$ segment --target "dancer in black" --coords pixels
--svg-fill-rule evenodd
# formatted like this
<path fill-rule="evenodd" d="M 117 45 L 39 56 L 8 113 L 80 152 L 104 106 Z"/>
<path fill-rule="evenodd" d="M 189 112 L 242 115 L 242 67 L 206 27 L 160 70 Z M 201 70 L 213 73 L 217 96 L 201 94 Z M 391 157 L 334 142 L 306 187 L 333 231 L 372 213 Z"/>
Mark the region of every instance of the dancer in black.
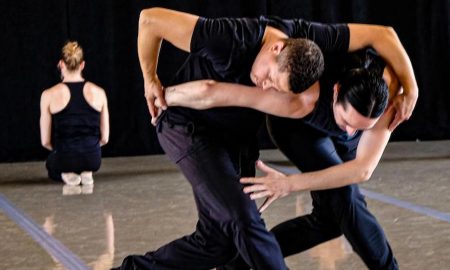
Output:
<path fill-rule="evenodd" d="M 43 146 L 51 151 L 46 163 L 47 170 L 50 178 L 57 181 L 64 181 L 67 185 L 74 186 L 81 184 L 91 186 L 94 182 L 92 173 L 98 170 L 101 164 L 101 151 L 100 147 L 108 142 L 109 134 L 109 119 L 106 94 L 103 89 L 92 83 L 84 80 L 82 73 L 85 64 L 82 49 L 77 42 L 69 42 L 63 47 L 61 59 L 58 64 L 62 78 L 62 82 L 44 91 L 41 97 L 41 115 L 40 119 L 41 141 Z"/>

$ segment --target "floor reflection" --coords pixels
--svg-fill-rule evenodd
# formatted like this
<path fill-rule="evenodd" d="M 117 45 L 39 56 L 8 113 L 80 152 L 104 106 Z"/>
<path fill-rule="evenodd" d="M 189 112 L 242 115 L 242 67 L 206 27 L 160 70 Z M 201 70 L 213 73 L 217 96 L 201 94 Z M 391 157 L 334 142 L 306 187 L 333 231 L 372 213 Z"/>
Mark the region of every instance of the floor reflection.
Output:
<path fill-rule="evenodd" d="M 105 224 L 105 247 L 102 253 L 98 256 L 96 260 L 88 263 L 89 268 L 95 270 L 107 270 L 112 268 L 113 266 L 115 248 L 114 223 L 112 215 L 110 212 L 104 212 L 103 216 Z M 54 214 L 46 217 L 42 227 L 49 235 L 53 235 L 57 229 L 64 230 L 64 228 L 58 228 L 58 224 L 55 222 L 55 218 Z M 55 258 L 52 256 L 54 262 L 54 266 L 51 270 L 61 270 L 65 269 L 63 265 Z"/>
<path fill-rule="evenodd" d="M 350 245 L 343 235 L 335 239 L 326 242 L 314 247 L 307 251 L 310 256 L 318 261 L 319 265 L 319 270 L 335 270 L 337 266 L 338 261 L 346 259 L 353 251 Z M 309 198 L 307 193 L 303 193 L 296 196 L 296 208 L 295 212 L 296 216 L 301 216 L 310 213 L 312 209 L 311 202 Z"/>

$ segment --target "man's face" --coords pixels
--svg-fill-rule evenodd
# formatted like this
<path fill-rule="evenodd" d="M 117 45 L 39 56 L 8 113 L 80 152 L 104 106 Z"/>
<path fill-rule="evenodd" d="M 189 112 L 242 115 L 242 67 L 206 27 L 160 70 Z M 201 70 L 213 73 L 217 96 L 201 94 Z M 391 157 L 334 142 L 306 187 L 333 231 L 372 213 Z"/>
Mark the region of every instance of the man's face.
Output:
<path fill-rule="evenodd" d="M 276 54 L 269 52 L 261 52 L 256 58 L 252 68 L 250 76 L 253 83 L 257 86 L 263 89 L 267 89 L 272 88 L 278 91 L 290 92 L 289 81 L 289 76 L 288 72 L 281 72 L 278 64 L 276 60 Z"/>
<path fill-rule="evenodd" d="M 360 114 L 352 105 L 347 102 L 344 104 L 335 101 L 333 104 L 333 111 L 335 120 L 340 129 L 347 132 L 347 134 L 351 135 L 355 134 L 356 131 L 361 130 L 366 130 L 371 128 L 375 125 L 379 118 L 372 118 L 366 117 Z"/>

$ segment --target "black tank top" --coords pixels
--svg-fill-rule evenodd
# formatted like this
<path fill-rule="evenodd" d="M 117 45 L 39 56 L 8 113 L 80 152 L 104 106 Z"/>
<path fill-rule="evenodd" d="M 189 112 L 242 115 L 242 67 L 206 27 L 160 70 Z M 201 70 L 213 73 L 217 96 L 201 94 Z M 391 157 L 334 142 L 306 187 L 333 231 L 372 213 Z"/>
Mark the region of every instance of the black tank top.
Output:
<path fill-rule="evenodd" d="M 69 89 L 71 97 L 66 107 L 61 111 L 52 115 L 53 123 L 53 136 L 55 148 L 58 152 L 67 154 L 88 153 L 100 150 L 100 146 L 99 142 L 100 138 L 100 113 L 88 104 L 83 94 L 83 89 L 86 82 L 77 82 L 65 83 Z"/>

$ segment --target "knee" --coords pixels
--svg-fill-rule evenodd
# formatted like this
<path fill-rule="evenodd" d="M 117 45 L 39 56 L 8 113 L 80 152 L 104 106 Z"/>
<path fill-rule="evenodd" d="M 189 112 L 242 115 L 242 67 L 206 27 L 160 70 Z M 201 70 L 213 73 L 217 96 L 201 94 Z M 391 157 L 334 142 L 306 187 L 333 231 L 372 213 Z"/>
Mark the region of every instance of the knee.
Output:
<path fill-rule="evenodd" d="M 358 187 L 356 185 L 347 186 L 339 189 L 330 190 L 328 195 L 329 197 L 329 205 L 337 217 L 347 217 L 362 208 L 366 208 L 366 203 L 363 196 L 359 191 Z"/>
<path fill-rule="evenodd" d="M 229 210 L 228 213 L 223 216 L 222 220 L 222 224 L 226 230 L 231 230 L 235 233 L 238 232 L 242 232 L 251 228 L 255 228 L 259 227 L 265 229 L 265 225 L 263 220 L 261 217 L 259 212 L 256 207 L 237 207 Z"/>

